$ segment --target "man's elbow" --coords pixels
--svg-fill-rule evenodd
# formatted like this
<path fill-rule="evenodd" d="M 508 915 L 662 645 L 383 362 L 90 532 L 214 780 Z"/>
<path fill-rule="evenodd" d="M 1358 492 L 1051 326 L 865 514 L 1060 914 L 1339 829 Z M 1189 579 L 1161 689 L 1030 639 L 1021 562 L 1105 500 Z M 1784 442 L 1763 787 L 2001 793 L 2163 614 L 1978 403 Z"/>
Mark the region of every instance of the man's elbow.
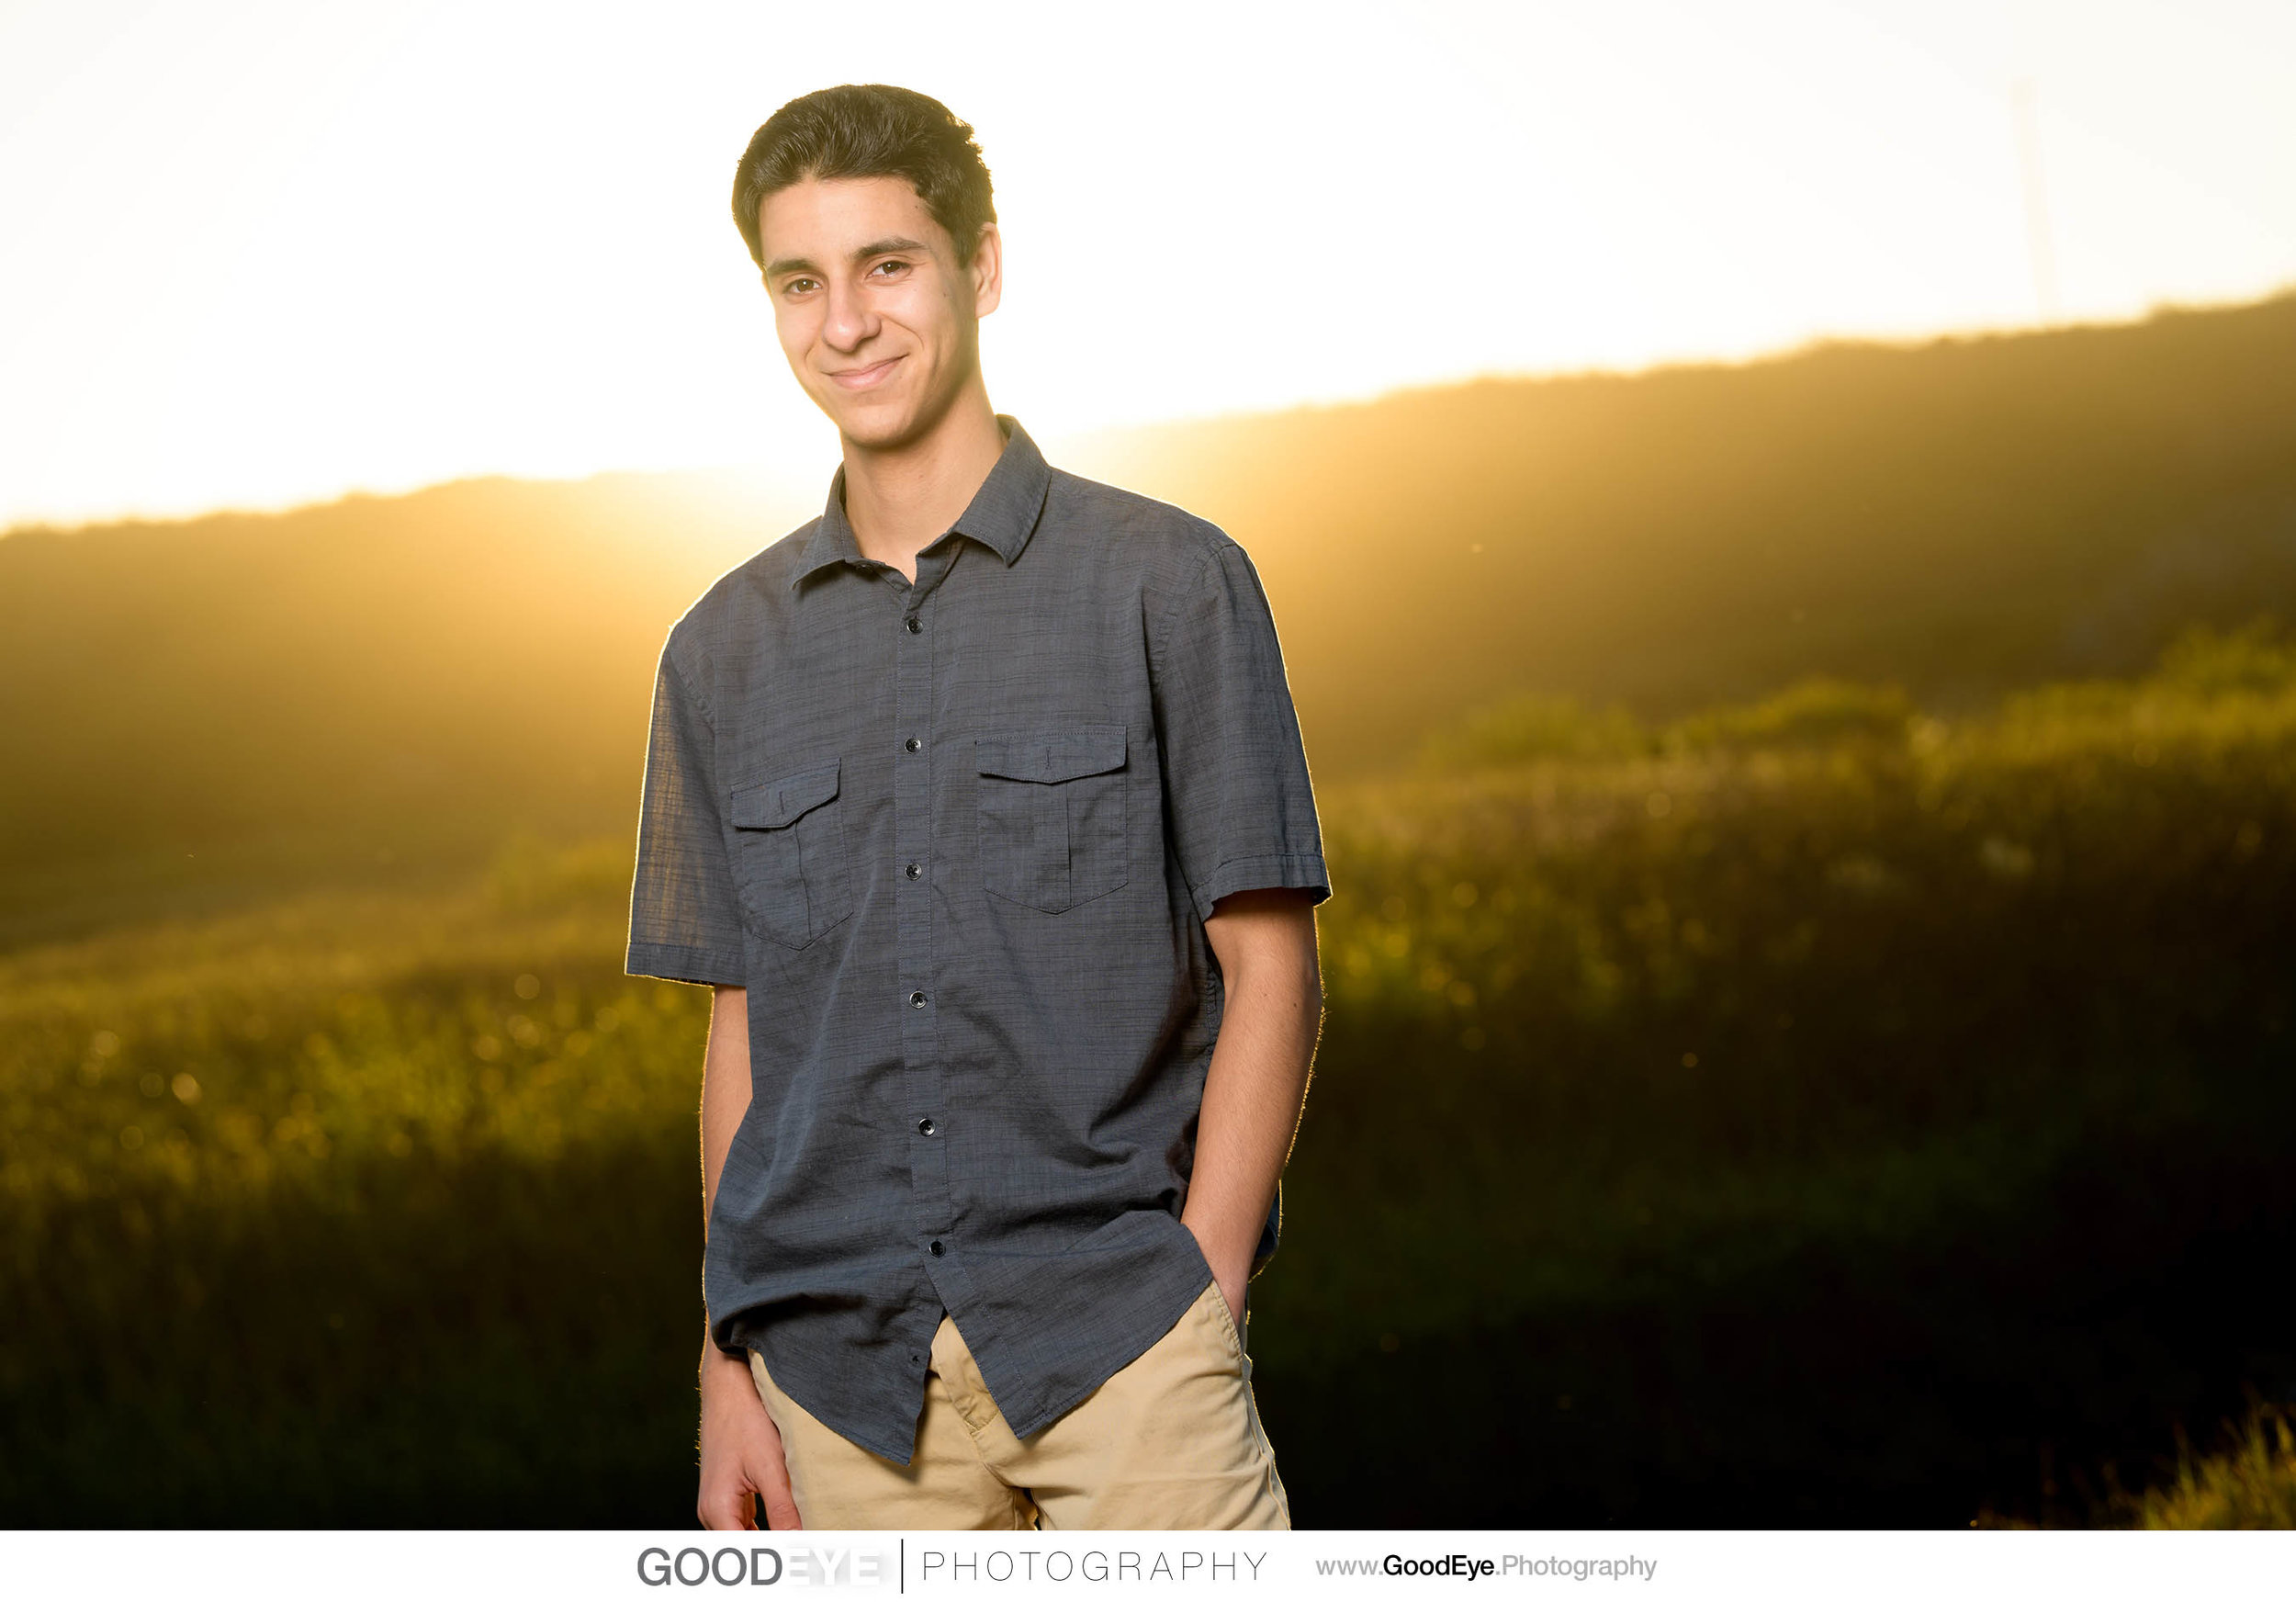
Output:
<path fill-rule="evenodd" d="M 1313 903 L 1309 891 L 1286 886 L 1238 891 L 1220 899 L 1204 926 L 1215 956 L 1232 988 L 1259 988 L 1263 984 L 1295 990 L 1310 1012 L 1320 1015 L 1323 999 Z"/>

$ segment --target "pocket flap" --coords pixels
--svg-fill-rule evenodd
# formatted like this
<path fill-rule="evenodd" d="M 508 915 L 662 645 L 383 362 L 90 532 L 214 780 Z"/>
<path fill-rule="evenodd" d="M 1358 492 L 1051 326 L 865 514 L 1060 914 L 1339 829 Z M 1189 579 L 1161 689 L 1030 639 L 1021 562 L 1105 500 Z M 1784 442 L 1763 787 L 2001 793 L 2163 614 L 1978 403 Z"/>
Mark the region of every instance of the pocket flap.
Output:
<path fill-rule="evenodd" d="M 803 814 L 836 795 L 839 786 L 839 763 L 837 760 L 800 772 L 735 788 L 730 795 L 730 820 L 738 828 L 771 829 L 786 826 Z"/>
<path fill-rule="evenodd" d="M 1013 779 L 1049 782 L 1065 780 L 1118 768 L 1125 762 L 1126 728 L 1121 722 L 1062 726 L 1058 728 L 994 731 L 975 736 L 978 773 Z"/>

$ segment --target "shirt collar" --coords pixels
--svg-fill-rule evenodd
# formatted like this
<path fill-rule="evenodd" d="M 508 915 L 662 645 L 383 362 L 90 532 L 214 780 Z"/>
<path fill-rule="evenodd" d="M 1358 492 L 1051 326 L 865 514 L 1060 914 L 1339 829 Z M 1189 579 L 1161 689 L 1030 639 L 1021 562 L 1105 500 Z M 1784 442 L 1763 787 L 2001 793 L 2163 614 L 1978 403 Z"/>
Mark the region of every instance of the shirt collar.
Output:
<path fill-rule="evenodd" d="M 999 414 L 996 421 L 1007 436 L 1006 447 L 952 529 L 994 549 L 1007 566 L 1017 559 L 1038 524 L 1051 482 L 1051 470 L 1034 443 L 1013 417 Z M 824 513 L 805 547 L 790 586 L 794 590 L 811 572 L 842 561 L 859 562 L 863 559 L 844 508 L 845 470 L 841 465 L 833 478 Z"/>

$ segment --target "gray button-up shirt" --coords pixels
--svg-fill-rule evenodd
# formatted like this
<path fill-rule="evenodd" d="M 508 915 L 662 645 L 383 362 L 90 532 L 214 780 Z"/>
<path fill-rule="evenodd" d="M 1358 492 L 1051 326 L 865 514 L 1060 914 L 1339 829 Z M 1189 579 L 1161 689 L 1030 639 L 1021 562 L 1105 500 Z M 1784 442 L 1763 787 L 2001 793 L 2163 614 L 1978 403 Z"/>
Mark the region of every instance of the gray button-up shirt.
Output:
<path fill-rule="evenodd" d="M 1201 920 L 1232 891 L 1276 886 L 1330 895 L 1310 775 L 1268 604 L 1247 553 L 1216 526 L 1160 502 L 1050 468 L 1024 431 L 1002 417 L 1007 446 L 962 518 L 917 555 L 916 580 L 861 555 L 844 511 L 841 469 L 821 516 L 724 576 L 672 628 L 658 671 L 626 965 L 632 974 L 747 987 L 753 1097 L 725 1161 L 707 1229 L 704 1290 L 713 1339 L 728 1353 L 754 1347 L 785 1392 L 838 1434 L 898 1463 L 910 1461 L 934 1331 L 951 1314 L 1009 1426 L 1023 1437 L 1049 1425 L 1165 1334 L 1213 1276 L 1181 1213 L 1223 992 Z M 1280 1195 L 1255 1248 L 1254 1269 L 1277 1249 Z"/>

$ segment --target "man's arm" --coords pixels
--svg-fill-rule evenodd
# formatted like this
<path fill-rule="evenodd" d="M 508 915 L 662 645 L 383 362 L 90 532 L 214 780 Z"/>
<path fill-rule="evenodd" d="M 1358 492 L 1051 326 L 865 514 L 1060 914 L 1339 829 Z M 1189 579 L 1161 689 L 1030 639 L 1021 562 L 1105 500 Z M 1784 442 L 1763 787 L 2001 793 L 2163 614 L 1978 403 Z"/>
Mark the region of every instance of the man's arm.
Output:
<path fill-rule="evenodd" d="M 802 1529 L 789 1483 L 781 1438 L 760 1398 L 746 1359 L 721 1352 L 711 1337 L 706 1316 L 701 1359 L 700 1487 L 696 1509 L 703 1527 L 714 1529 L 755 1529 L 753 1493 L 763 1495 L 770 1529 Z M 723 985 L 715 987 L 700 1112 L 705 1235 L 725 1160 L 752 1098 L 746 988 Z"/>
<path fill-rule="evenodd" d="M 1226 1001 L 1202 1100 L 1194 1167 L 1181 1221 L 1195 1232 L 1233 1315 L 1242 1308 L 1254 1250 L 1269 1212 L 1301 1116 L 1321 1022 L 1322 1000 L 1313 908 L 1308 891 L 1266 887 L 1223 897 L 1203 926 L 1223 976 Z"/>

